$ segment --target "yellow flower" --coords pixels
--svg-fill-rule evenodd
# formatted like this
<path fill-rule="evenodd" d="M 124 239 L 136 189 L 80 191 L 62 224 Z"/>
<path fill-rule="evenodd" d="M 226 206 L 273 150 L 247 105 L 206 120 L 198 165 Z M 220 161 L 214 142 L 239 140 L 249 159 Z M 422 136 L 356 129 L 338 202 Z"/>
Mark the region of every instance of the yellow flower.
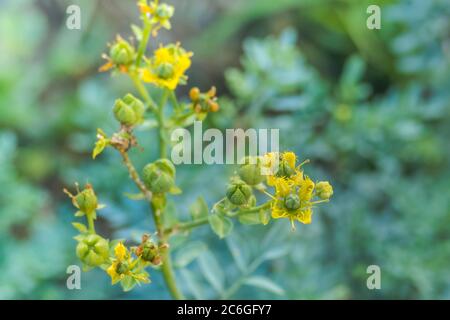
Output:
<path fill-rule="evenodd" d="M 191 65 L 190 57 L 192 56 L 192 52 L 186 52 L 178 43 L 175 45 L 162 46 L 156 50 L 153 57 L 148 62 L 147 67 L 142 70 L 142 77 L 143 81 L 152 83 L 157 86 L 166 88 L 174 91 L 178 84 L 186 84 L 187 76 L 183 74 Z"/>
<path fill-rule="evenodd" d="M 124 246 L 122 242 L 121 242 L 115 247 L 114 252 L 116 257 L 119 261 L 123 261 L 128 253 L 128 251 L 126 247 Z"/>
<path fill-rule="evenodd" d="M 287 178 L 294 181 L 299 184 L 302 179 L 302 172 L 296 168 L 296 157 L 295 153 L 291 152 L 286 152 L 280 153 L 276 152 L 268 153 L 262 157 L 262 164 L 265 170 L 267 177 L 267 184 L 270 186 L 275 186 L 279 178 Z"/>
<path fill-rule="evenodd" d="M 300 193 L 299 191 L 300 199 L 303 201 L 310 201 L 313 196 L 314 187 L 315 185 L 313 181 L 307 176 L 306 175 L 304 179 L 300 184 Z"/>
<path fill-rule="evenodd" d="M 113 285 L 122 280 L 126 277 L 131 277 L 139 282 L 143 282 L 146 283 L 150 282 L 148 275 L 145 271 L 141 270 L 141 267 L 138 263 L 140 259 L 133 259 L 130 254 L 127 248 L 120 242 L 115 246 L 114 251 L 115 258 L 111 264 L 106 271 L 111 278 Z"/>
<path fill-rule="evenodd" d="M 296 220 L 304 224 L 308 224 L 311 223 L 312 217 L 312 205 L 318 202 L 310 202 L 313 196 L 314 186 L 314 182 L 307 176 L 303 177 L 302 173 L 298 172 L 295 179 L 291 179 L 283 177 L 274 178 L 275 194 L 275 200 L 272 209 L 272 218 L 276 219 L 281 218 L 288 218 L 290 221 L 293 229 L 295 229 L 295 225 L 294 223 Z"/>

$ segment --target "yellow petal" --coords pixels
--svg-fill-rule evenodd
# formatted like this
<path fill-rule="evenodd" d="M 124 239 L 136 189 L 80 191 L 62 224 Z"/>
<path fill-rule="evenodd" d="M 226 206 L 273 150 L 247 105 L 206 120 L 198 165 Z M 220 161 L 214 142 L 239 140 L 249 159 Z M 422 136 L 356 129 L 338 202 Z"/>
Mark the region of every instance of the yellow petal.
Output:
<path fill-rule="evenodd" d="M 115 255 L 119 261 L 120 261 L 124 260 L 128 252 L 127 248 L 124 246 L 122 242 L 120 242 L 120 243 L 116 245 L 115 250 L 114 248 Z"/>

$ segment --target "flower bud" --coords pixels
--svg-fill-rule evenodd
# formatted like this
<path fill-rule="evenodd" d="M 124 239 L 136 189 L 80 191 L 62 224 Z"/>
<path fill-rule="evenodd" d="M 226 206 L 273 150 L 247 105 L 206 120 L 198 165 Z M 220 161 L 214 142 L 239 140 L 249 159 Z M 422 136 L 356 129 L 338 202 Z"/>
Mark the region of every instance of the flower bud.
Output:
<path fill-rule="evenodd" d="M 88 184 L 85 189 L 80 192 L 74 197 L 74 201 L 79 210 L 85 213 L 86 214 L 90 214 L 96 210 L 98 206 L 98 201 L 96 196 L 92 187 Z"/>
<path fill-rule="evenodd" d="M 315 189 L 316 194 L 320 199 L 325 200 L 329 199 L 333 194 L 333 189 L 331 185 L 328 181 L 321 181 L 316 184 Z"/>
<path fill-rule="evenodd" d="M 126 126 L 132 126 L 142 121 L 145 110 L 145 106 L 141 101 L 130 94 L 128 94 L 122 99 L 117 99 L 114 106 L 113 110 L 115 118 L 122 124 Z"/>
<path fill-rule="evenodd" d="M 244 164 L 241 165 L 238 170 L 238 174 L 241 179 L 246 183 L 251 186 L 256 185 L 264 181 L 266 177 L 261 174 L 261 164 L 259 159 L 252 159 L 257 163 L 252 163 L 251 159 L 248 156 L 245 160 Z"/>
<path fill-rule="evenodd" d="M 162 63 L 157 67 L 156 72 L 156 73 L 159 78 L 167 80 L 168 79 L 172 78 L 174 74 L 174 67 L 172 64 L 168 63 Z"/>
<path fill-rule="evenodd" d="M 98 266 L 104 263 L 107 259 L 109 255 L 109 248 L 108 241 L 98 235 L 94 234 L 89 234 L 81 239 L 78 244 L 76 248 L 76 253 L 79 259 L 85 264 L 93 267 Z"/>
<path fill-rule="evenodd" d="M 300 208 L 300 199 L 298 195 L 294 194 L 289 194 L 291 195 L 286 196 L 284 200 L 284 204 L 287 209 L 290 210 L 298 210 L 296 209 Z"/>
<path fill-rule="evenodd" d="M 189 92 L 189 96 L 191 100 L 195 102 L 195 101 L 199 100 L 200 96 L 200 91 L 198 87 L 193 87 Z"/>
<path fill-rule="evenodd" d="M 155 193 L 162 193 L 169 192 L 175 185 L 175 168 L 171 162 L 167 159 L 160 159 L 155 162 L 146 165 L 143 170 L 143 175 L 142 173 L 144 183 L 149 190 Z"/>
<path fill-rule="evenodd" d="M 117 121 L 118 121 L 122 124 L 127 126 L 131 126 L 135 124 L 137 122 L 137 118 L 135 113 L 131 106 L 127 105 L 123 100 L 120 99 L 116 100 L 116 101 L 113 109 L 114 115 Z"/>
<path fill-rule="evenodd" d="M 155 11 L 155 15 L 160 19 L 168 19 L 172 17 L 174 12 L 174 10 L 173 6 L 168 5 L 164 3 L 158 5 Z"/>
<path fill-rule="evenodd" d="M 135 114 L 138 119 L 138 120 L 142 119 L 145 112 L 145 106 L 143 102 L 131 94 L 129 92 L 128 94 L 124 96 L 123 101 L 124 102 L 132 108 L 135 113 Z"/>
<path fill-rule="evenodd" d="M 295 174 L 295 168 L 292 168 L 289 164 L 288 162 L 283 160 L 284 161 L 280 161 L 278 170 L 276 174 L 276 176 L 280 177 L 284 177 L 288 178 Z"/>
<path fill-rule="evenodd" d="M 117 65 L 128 65 L 132 63 L 135 57 L 135 50 L 133 46 L 128 42 L 120 37 L 118 37 L 117 40 L 112 46 L 110 50 L 110 57 L 113 63 Z"/>
<path fill-rule="evenodd" d="M 238 206 L 242 205 L 247 204 L 252 195 L 252 188 L 243 181 L 238 180 L 229 185 L 229 186 L 226 192 L 226 195 L 229 201 L 233 204 Z"/>

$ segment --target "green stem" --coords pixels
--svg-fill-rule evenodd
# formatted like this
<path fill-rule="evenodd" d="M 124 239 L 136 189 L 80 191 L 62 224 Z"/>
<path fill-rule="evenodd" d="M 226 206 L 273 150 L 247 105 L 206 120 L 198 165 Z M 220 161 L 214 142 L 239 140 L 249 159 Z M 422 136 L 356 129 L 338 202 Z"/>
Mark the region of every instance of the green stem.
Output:
<path fill-rule="evenodd" d="M 172 265 L 170 254 L 170 250 L 169 249 L 162 251 L 161 256 L 162 262 L 161 269 L 164 279 L 171 295 L 174 299 L 181 300 L 185 298 L 179 289 L 178 289 L 175 276 Z M 167 244 L 167 234 L 165 232 L 161 218 L 161 215 L 164 211 L 158 208 L 151 204 L 152 208 L 153 216 L 158 233 L 160 244 Z"/>
<path fill-rule="evenodd" d="M 173 108 L 178 112 L 182 111 L 180 104 L 179 104 L 176 96 L 174 91 L 170 91 L 170 100 L 173 105 Z"/>
<path fill-rule="evenodd" d="M 138 73 L 136 72 L 132 72 L 134 73 L 130 73 L 130 77 L 132 80 L 134 85 L 143 99 L 144 99 L 146 103 L 152 111 L 156 113 L 157 111 L 157 106 L 153 99 L 151 97 L 144 85 L 140 79 Z"/>
<path fill-rule="evenodd" d="M 135 62 L 136 67 L 139 67 L 143 56 L 145 52 L 150 35 L 152 27 L 151 23 L 149 23 L 148 18 L 144 15 L 143 14 L 144 24 L 144 28 L 142 34 L 142 38 L 137 52 L 136 63 Z"/>
<path fill-rule="evenodd" d="M 96 234 L 95 228 L 94 221 L 92 214 L 86 214 L 86 216 L 88 224 L 88 229 L 89 233 L 94 234 Z"/>
<path fill-rule="evenodd" d="M 185 222 L 180 223 L 172 227 L 165 230 L 164 232 L 167 234 L 178 231 L 187 231 L 192 229 L 206 224 L 210 222 L 209 221 L 208 217 L 202 217 L 204 218 L 196 219 L 191 221 Z M 268 202 L 261 205 L 248 209 L 243 209 L 238 211 L 232 215 L 230 216 L 232 217 L 236 217 L 258 212 L 265 209 L 269 208 L 272 202 Z"/>
<path fill-rule="evenodd" d="M 161 219 L 161 215 L 162 211 L 154 206 L 152 202 L 152 194 L 146 187 L 140 178 L 136 170 L 127 153 L 124 151 L 119 150 L 125 164 L 129 172 L 131 178 L 144 195 L 151 205 L 153 217 L 158 233 L 160 244 L 167 244 L 167 236 L 168 234 L 164 232 L 163 224 Z M 161 270 L 169 291 L 174 299 L 184 299 L 183 295 L 177 288 L 169 251 L 169 248 L 161 254 L 162 262 Z M 89 224 L 89 218 L 88 221 Z"/>
<path fill-rule="evenodd" d="M 166 105 L 169 94 L 169 90 L 165 89 L 162 96 L 161 101 L 158 107 L 157 114 L 157 119 L 159 127 L 159 136 L 160 154 L 160 158 L 166 158 L 167 156 L 166 130 L 165 126 L 164 111 L 164 106 Z"/>

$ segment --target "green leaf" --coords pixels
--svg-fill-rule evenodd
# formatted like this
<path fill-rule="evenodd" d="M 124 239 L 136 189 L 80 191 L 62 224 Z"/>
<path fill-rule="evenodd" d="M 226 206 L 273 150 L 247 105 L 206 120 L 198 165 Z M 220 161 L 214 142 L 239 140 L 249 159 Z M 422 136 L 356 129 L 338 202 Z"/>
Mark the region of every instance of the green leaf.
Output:
<path fill-rule="evenodd" d="M 101 138 L 96 141 L 95 146 L 92 153 L 92 158 L 95 159 L 98 155 L 102 153 L 105 148 L 109 143 L 107 139 Z"/>
<path fill-rule="evenodd" d="M 221 215 L 215 214 L 213 214 L 208 217 L 210 225 L 212 229 L 219 237 L 219 238 L 223 238 L 230 234 L 233 228 L 233 222 L 228 218 Z"/>
<path fill-rule="evenodd" d="M 290 246 L 288 245 L 278 245 L 266 251 L 265 251 L 262 257 L 266 260 L 273 260 L 281 257 L 289 253 L 290 251 Z"/>
<path fill-rule="evenodd" d="M 124 195 L 128 198 L 132 200 L 141 200 L 145 199 L 145 195 L 142 193 L 136 193 L 134 194 L 125 192 Z"/>
<path fill-rule="evenodd" d="M 198 197 L 196 201 L 190 206 L 189 211 L 193 219 L 199 219 L 207 216 L 209 212 L 208 206 L 207 206 L 206 202 L 203 197 Z"/>
<path fill-rule="evenodd" d="M 175 256 L 174 263 L 175 267 L 179 268 L 183 268 L 185 267 L 198 257 L 205 251 L 207 250 L 207 246 L 204 243 L 197 241 L 196 242 L 192 242 L 187 244 L 179 250 Z"/>
<path fill-rule="evenodd" d="M 222 294 L 224 290 L 224 281 L 225 277 L 224 273 L 216 259 L 212 253 L 207 251 L 198 257 L 198 262 L 203 275 L 206 279 L 216 291 L 220 294 Z"/>
<path fill-rule="evenodd" d="M 195 299 L 200 300 L 205 299 L 202 288 L 196 275 L 187 269 L 182 269 L 181 268 L 180 273 L 184 280 L 184 282 Z"/>
<path fill-rule="evenodd" d="M 174 195 L 181 194 L 182 192 L 182 191 L 179 187 L 175 186 L 172 186 L 169 191 L 169 193 L 173 194 Z"/>
<path fill-rule="evenodd" d="M 244 284 L 250 286 L 256 287 L 267 291 L 278 295 L 284 295 L 285 291 L 279 286 L 271 280 L 265 277 L 259 276 L 253 276 L 244 280 Z"/>
<path fill-rule="evenodd" d="M 135 287 L 138 282 L 131 276 L 125 276 L 120 282 L 122 287 L 125 292 L 127 292 L 131 290 Z"/>
<path fill-rule="evenodd" d="M 239 244 L 236 240 L 235 237 L 228 237 L 226 240 L 227 245 L 240 271 L 244 273 L 247 269 L 247 265 L 246 261 Z"/>
<path fill-rule="evenodd" d="M 85 215 L 85 213 L 81 211 L 77 211 L 75 214 L 75 217 L 81 217 Z"/>
<path fill-rule="evenodd" d="M 239 216 L 238 219 L 241 224 L 250 225 L 261 224 L 260 215 L 259 213 L 253 213 L 251 214 L 247 214 Z"/>
<path fill-rule="evenodd" d="M 172 201 L 168 201 L 166 205 L 165 209 L 162 215 L 163 226 L 166 228 L 169 228 L 173 226 L 178 223 L 177 214 L 177 209 L 174 202 Z"/>
<path fill-rule="evenodd" d="M 74 227 L 75 228 L 81 233 L 87 233 L 88 231 L 87 227 L 84 224 L 76 222 L 73 222 L 72 224 Z"/>
<path fill-rule="evenodd" d="M 132 31 L 135 36 L 137 41 L 139 42 L 141 41 L 143 36 L 143 32 L 141 28 L 134 24 L 132 24 L 131 27 Z"/>

